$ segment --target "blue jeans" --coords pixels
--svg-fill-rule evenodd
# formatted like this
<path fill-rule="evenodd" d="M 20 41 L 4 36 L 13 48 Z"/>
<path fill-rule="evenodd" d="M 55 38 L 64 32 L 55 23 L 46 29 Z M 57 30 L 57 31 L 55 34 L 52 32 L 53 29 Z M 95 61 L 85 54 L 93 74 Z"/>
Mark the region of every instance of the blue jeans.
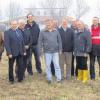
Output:
<path fill-rule="evenodd" d="M 55 71 L 55 75 L 57 79 L 57 81 L 60 81 L 61 79 L 61 71 L 59 63 L 59 54 L 57 53 L 45 53 L 45 57 L 44 55 L 45 59 L 46 71 L 47 80 L 50 81 L 52 81 L 51 66 L 51 62 L 53 61 Z"/>

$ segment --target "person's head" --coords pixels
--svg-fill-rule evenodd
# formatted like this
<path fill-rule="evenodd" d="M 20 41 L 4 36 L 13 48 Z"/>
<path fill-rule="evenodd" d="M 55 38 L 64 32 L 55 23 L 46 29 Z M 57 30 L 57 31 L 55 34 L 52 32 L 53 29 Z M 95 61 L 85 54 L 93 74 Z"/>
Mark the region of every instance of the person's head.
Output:
<path fill-rule="evenodd" d="M 18 22 L 16 20 L 12 20 L 10 23 L 10 25 L 11 29 L 16 30 L 18 27 Z"/>
<path fill-rule="evenodd" d="M 21 18 L 18 22 L 18 27 L 23 30 L 25 27 L 25 21 L 22 19 Z"/>
<path fill-rule="evenodd" d="M 63 18 L 61 21 L 61 25 L 63 28 L 67 28 L 68 23 L 66 18 Z"/>
<path fill-rule="evenodd" d="M 77 29 L 77 22 L 79 21 L 75 20 L 73 21 L 72 22 L 72 28 Z"/>
<path fill-rule="evenodd" d="M 46 29 L 49 30 L 53 29 L 54 25 L 52 21 L 52 19 L 48 19 L 45 21 Z"/>
<path fill-rule="evenodd" d="M 99 22 L 99 18 L 98 17 L 94 17 L 92 21 L 92 22 L 94 26 L 98 26 Z"/>
<path fill-rule="evenodd" d="M 83 22 L 82 21 L 78 21 L 77 24 L 77 29 L 80 30 L 84 30 L 85 26 Z"/>
<path fill-rule="evenodd" d="M 56 19 L 52 19 L 52 21 L 54 28 L 56 28 L 58 23 Z"/>
<path fill-rule="evenodd" d="M 27 18 L 28 23 L 32 23 L 34 20 L 34 16 L 31 14 L 29 14 L 28 13 Z"/>

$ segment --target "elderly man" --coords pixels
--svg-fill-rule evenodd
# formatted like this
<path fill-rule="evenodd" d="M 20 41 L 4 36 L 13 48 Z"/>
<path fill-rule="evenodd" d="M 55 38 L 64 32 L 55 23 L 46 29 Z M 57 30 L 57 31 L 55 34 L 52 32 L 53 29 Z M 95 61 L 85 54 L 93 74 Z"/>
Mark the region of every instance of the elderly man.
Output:
<path fill-rule="evenodd" d="M 4 41 L 5 47 L 9 61 L 9 81 L 12 85 L 14 82 L 13 68 L 14 64 L 15 60 L 16 60 L 18 67 L 18 82 L 22 82 L 23 80 L 23 72 L 24 74 L 23 68 L 24 70 L 23 66 L 24 68 L 23 63 L 23 56 L 27 55 L 26 54 L 25 46 L 24 44 L 24 40 L 20 30 L 19 30 L 17 26 L 18 24 L 16 20 L 14 20 L 10 22 L 10 30 L 9 28 L 6 32 L 5 30 L 4 37 Z"/>
<path fill-rule="evenodd" d="M 63 50 L 62 48 L 62 54 L 60 56 L 60 63 L 62 74 L 62 78 L 65 78 L 65 76 L 68 81 L 71 77 L 71 69 L 72 55 L 73 49 L 74 43 L 73 45 L 74 37 L 74 33 L 72 29 L 68 27 L 68 23 L 66 18 L 63 18 L 61 22 L 61 27 L 59 28 L 59 32 L 61 36 L 62 42 L 62 46 Z M 64 74 L 65 70 L 64 72 L 64 66 L 66 63 L 66 77 Z"/>
<path fill-rule="evenodd" d="M 18 28 L 21 32 L 24 40 L 26 52 L 28 54 L 23 58 L 24 64 L 24 74 L 25 76 L 25 71 L 27 68 L 27 72 L 30 74 L 28 71 L 29 64 L 31 63 L 30 53 L 31 54 L 30 48 L 32 43 L 31 40 L 32 40 L 31 37 L 29 29 L 25 29 L 25 21 L 22 19 L 21 18 L 18 22 Z M 17 65 L 16 67 L 16 71 L 15 69 L 16 73 L 16 77 L 17 76 L 18 70 L 17 69 Z"/>

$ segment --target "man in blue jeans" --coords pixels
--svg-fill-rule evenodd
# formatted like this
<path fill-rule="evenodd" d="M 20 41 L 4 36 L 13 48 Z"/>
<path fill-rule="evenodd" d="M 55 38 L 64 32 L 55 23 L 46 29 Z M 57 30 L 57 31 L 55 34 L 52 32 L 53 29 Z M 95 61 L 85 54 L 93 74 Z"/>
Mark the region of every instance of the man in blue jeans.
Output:
<path fill-rule="evenodd" d="M 43 47 L 45 61 L 46 69 L 46 75 L 48 83 L 51 83 L 52 81 L 51 67 L 50 67 L 52 60 L 54 65 L 55 70 L 55 74 L 57 82 L 61 82 L 61 71 L 59 63 L 59 53 L 61 53 L 62 49 L 62 45 L 61 38 L 59 32 L 55 29 L 53 24 L 52 19 L 48 19 L 47 21 L 46 19 L 46 29 L 40 33 L 39 38 L 38 44 L 39 46 L 39 51 L 41 55 L 42 47 Z"/>

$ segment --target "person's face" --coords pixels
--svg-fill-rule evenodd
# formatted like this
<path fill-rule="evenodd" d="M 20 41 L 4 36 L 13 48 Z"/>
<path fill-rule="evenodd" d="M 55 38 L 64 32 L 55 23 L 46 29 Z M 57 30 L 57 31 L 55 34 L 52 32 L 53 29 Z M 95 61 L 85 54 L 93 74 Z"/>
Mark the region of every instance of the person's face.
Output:
<path fill-rule="evenodd" d="M 20 23 L 19 24 L 19 28 L 24 29 L 25 28 L 25 24 L 26 23 L 22 22 Z"/>
<path fill-rule="evenodd" d="M 83 30 L 84 28 L 84 24 L 82 22 L 78 22 L 77 25 L 78 30 Z"/>
<path fill-rule="evenodd" d="M 11 25 L 11 29 L 16 30 L 18 26 L 18 25 L 17 21 L 12 21 L 10 27 Z"/>
<path fill-rule="evenodd" d="M 63 28 L 67 28 L 67 21 L 68 20 L 64 19 L 62 21 L 62 26 Z"/>
<path fill-rule="evenodd" d="M 51 20 L 47 20 L 49 21 L 46 21 L 46 28 L 48 29 L 52 29 L 53 22 L 52 24 Z"/>
<path fill-rule="evenodd" d="M 55 29 L 57 26 L 57 20 L 53 20 L 53 25 Z"/>
<path fill-rule="evenodd" d="M 29 23 L 32 23 L 33 21 L 33 16 L 32 15 L 28 15 L 27 19 Z"/>
<path fill-rule="evenodd" d="M 72 27 L 75 29 L 77 29 L 77 21 L 73 21 L 72 23 Z"/>
<path fill-rule="evenodd" d="M 97 26 L 99 23 L 99 18 L 93 18 L 93 25 Z"/>

